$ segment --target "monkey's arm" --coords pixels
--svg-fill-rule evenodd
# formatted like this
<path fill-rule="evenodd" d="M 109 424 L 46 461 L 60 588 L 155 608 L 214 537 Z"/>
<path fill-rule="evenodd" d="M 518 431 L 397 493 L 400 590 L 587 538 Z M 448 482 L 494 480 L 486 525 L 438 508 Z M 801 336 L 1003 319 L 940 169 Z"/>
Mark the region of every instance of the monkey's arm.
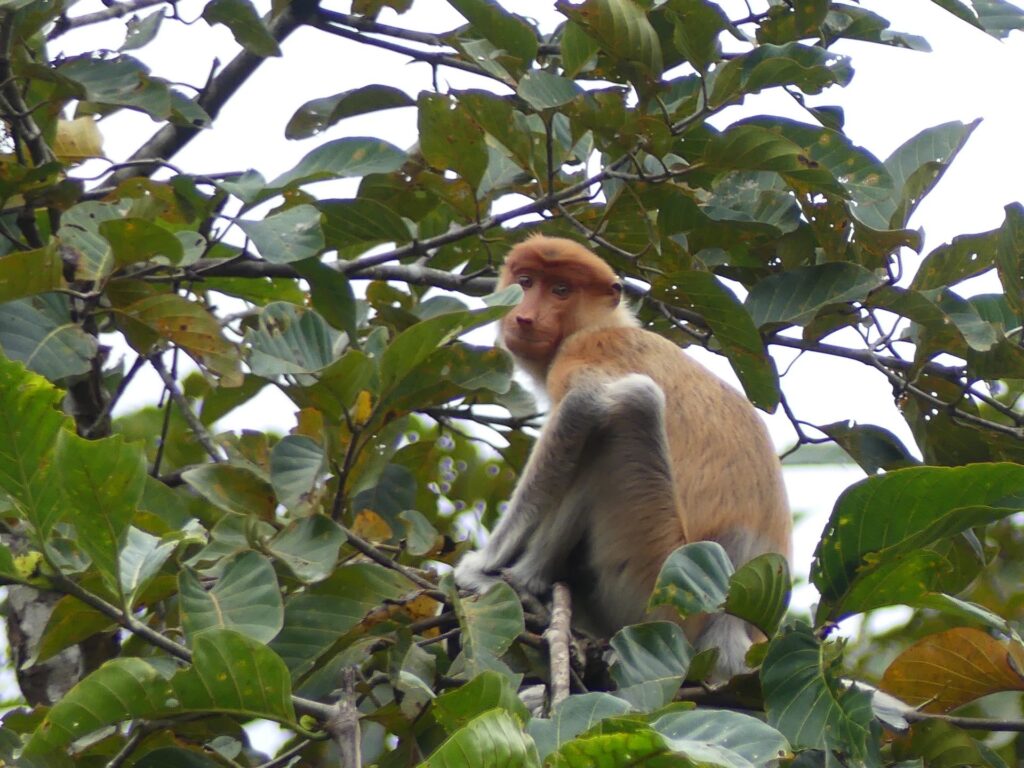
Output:
<path fill-rule="evenodd" d="M 555 409 L 540 434 L 507 509 L 482 550 L 469 553 L 461 560 L 455 571 L 456 582 L 462 587 L 480 590 L 499 578 L 503 569 L 511 567 L 529 547 L 529 539 L 539 533 L 539 528 L 546 528 L 545 534 L 555 533 L 551 528 L 557 528 L 561 545 L 556 549 L 568 551 L 576 541 L 569 540 L 572 535 L 579 536 L 579 531 L 566 516 L 563 503 L 580 470 L 580 459 L 588 440 L 600 426 L 606 406 L 602 393 L 601 383 L 594 377 L 570 391 Z"/>

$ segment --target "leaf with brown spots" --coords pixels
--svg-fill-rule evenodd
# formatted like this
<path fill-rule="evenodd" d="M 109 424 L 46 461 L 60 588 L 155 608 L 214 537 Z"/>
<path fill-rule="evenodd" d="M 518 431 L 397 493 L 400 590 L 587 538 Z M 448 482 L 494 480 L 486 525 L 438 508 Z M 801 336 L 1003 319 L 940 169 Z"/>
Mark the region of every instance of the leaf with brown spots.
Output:
<path fill-rule="evenodd" d="M 902 653 L 885 671 L 880 686 L 883 690 L 926 711 L 944 713 L 992 693 L 1014 690 L 1024 690 L 1024 647 L 1020 643 L 999 641 L 981 630 L 970 628 L 957 628 L 926 637 Z"/>

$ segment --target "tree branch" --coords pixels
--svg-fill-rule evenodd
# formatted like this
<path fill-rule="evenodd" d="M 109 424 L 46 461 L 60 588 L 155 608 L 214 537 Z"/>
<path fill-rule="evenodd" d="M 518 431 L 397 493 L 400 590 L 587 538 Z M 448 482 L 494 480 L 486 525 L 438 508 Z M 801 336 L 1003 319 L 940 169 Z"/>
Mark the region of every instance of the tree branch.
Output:
<path fill-rule="evenodd" d="M 190 406 L 174 378 L 166 369 L 160 356 L 156 354 L 149 358 L 150 364 L 162 380 L 171 398 L 174 402 L 197 440 L 214 462 L 220 462 L 225 460 L 224 454 Z"/>
<path fill-rule="evenodd" d="M 569 652 L 571 611 L 571 595 L 567 584 L 559 582 L 553 585 L 553 600 L 550 625 L 543 635 L 549 647 L 551 690 L 551 707 L 553 708 L 570 695 L 570 656 Z"/>
<path fill-rule="evenodd" d="M 129 166 L 121 168 L 110 177 L 108 185 L 115 185 L 129 178 L 152 175 L 159 166 L 159 162 L 148 164 L 142 161 L 161 161 L 168 160 L 185 146 L 200 132 L 200 128 L 168 124 L 159 130 L 128 159 Z M 250 77 L 265 58 L 243 50 L 214 77 L 195 101 L 214 119 L 225 104 Z M 316 0 L 294 0 L 276 17 L 269 21 L 268 30 L 279 44 L 309 19 L 316 9 Z"/>
<path fill-rule="evenodd" d="M 361 767 L 359 713 L 355 703 L 355 668 L 347 667 L 341 673 L 340 697 L 331 714 L 324 724 L 325 729 L 331 737 L 339 751 L 341 768 L 357 768 Z"/>

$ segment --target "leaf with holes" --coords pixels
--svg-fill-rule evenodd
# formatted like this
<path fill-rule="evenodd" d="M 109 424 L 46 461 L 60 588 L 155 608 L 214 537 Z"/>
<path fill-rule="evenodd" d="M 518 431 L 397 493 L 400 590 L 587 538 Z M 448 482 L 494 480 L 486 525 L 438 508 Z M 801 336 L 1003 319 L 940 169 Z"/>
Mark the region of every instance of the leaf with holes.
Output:
<path fill-rule="evenodd" d="M 941 586 L 943 553 L 933 547 L 950 543 L 958 534 L 970 528 L 1007 517 L 1024 508 L 1024 466 L 1004 463 L 970 465 L 962 467 L 917 467 L 902 469 L 866 479 L 848 488 L 837 501 L 815 553 L 810 579 L 822 594 L 816 621 L 835 620 L 858 610 L 912 600 L 928 592 L 945 591 Z"/>

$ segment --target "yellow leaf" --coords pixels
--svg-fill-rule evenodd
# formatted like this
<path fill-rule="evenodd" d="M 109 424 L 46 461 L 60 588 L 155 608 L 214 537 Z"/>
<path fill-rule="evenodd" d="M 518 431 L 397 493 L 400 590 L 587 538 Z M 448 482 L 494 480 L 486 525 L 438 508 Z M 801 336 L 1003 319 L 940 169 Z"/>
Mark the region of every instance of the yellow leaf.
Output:
<path fill-rule="evenodd" d="M 1009 690 L 1024 691 L 1024 645 L 997 640 L 984 632 L 973 628 L 957 628 L 923 638 L 896 658 L 884 674 L 879 688 L 925 711 L 944 713 L 989 694 Z"/>
<path fill-rule="evenodd" d="M 56 134 L 53 146 L 53 150 L 58 159 L 67 162 L 76 162 L 95 157 L 103 157 L 102 142 L 102 135 L 95 120 L 89 115 L 71 120 L 59 119 L 57 123 Z"/>
<path fill-rule="evenodd" d="M 393 534 L 390 527 L 382 517 L 372 510 L 364 509 L 356 515 L 352 528 L 353 532 L 363 538 L 373 542 L 380 542 L 390 540 Z"/>
<path fill-rule="evenodd" d="M 322 439 L 324 426 L 324 421 L 322 412 L 315 408 L 307 407 L 298 411 L 297 416 L 297 425 L 292 431 L 293 434 L 306 436 L 319 443 Z"/>
<path fill-rule="evenodd" d="M 354 423 L 358 426 L 364 425 L 369 419 L 372 413 L 372 394 L 367 390 L 361 390 L 358 395 L 353 410 L 352 416 Z"/>

